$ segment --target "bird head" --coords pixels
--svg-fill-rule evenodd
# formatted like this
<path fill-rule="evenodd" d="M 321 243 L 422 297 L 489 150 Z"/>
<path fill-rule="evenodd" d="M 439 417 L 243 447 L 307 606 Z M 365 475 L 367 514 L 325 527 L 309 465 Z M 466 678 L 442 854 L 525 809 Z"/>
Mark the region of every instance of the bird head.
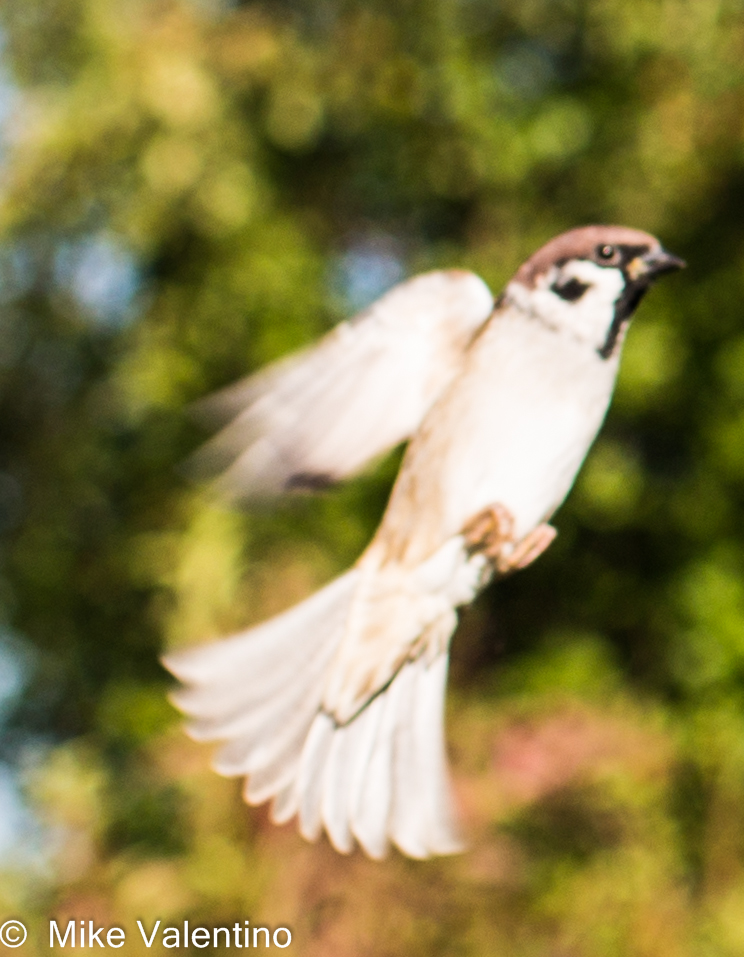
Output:
<path fill-rule="evenodd" d="M 654 236 L 638 230 L 614 226 L 588 226 L 564 233 L 550 241 L 525 262 L 507 287 L 507 297 L 547 325 L 592 345 L 603 359 L 608 359 L 619 351 L 629 320 L 647 290 L 662 275 L 684 267 L 684 261 L 665 250 Z"/>

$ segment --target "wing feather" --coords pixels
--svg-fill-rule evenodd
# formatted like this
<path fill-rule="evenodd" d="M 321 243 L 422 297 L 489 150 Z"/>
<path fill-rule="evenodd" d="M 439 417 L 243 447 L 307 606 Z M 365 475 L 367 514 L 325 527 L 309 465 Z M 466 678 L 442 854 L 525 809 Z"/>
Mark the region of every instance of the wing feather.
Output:
<path fill-rule="evenodd" d="M 315 345 L 281 361 L 204 401 L 199 407 L 206 418 L 230 423 L 192 458 L 193 470 L 200 476 L 216 476 L 215 486 L 231 499 L 269 497 L 289 490 L 320 487 L 357 473 L 373 459 L 410 437 L 428 410 L 456 374 L 468 343 L 493 310 L 493 297 L 482 279 L 466 271 L 440 271 L 420 275 L 394 288 L 362 314 L 336 327 Z"/>

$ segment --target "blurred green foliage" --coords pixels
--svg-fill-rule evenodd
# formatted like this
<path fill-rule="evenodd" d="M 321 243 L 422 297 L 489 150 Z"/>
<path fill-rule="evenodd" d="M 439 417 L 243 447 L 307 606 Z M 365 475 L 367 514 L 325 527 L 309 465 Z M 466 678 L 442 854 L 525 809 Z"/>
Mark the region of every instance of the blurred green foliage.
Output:
<path fill-rule="evenodd" d="M 730 957 L 744 950 L 744 5 L 731 0 L 286 0 L 239 3 L 200 0 L 2 0 L 3 61 L 9 77 L 0 189 L 0 599 L 5 626 L 24 644 L 31 678 L 3 733 L 2 757 L 21 764 L 29 798 L 48 829 L 47 866 L 10 862 L 0 878 L 0 912 L 23 916 L 32 931 L 25 953 L 46 953 L 47 917 L 92 919 L 128 927 L 127 953 L 139 953 L 136 919 L 217 924 L 238 919 L 291 928 L 301 954 Z M 654 289 L 630 332 L 614 409 L 569 501 L 556 518 L 561 537 L 538 565 L 493 589 L 464 614 L 454 651 L 449 731 L 458 798 L 473 849 L 461 858 L 419 864 L 395 856 L 382 865 L 312 846 L 241 804 L 238 785 L 209 773 L 206 752 L 181 736 L 156 656 L 164 646 L 199 641 L 255 621 L 293 602 L 349 563 L 362 550 L 383 508 L 397 460 L 323 498 L 286 503 L 273 512 L 230 513 L 179 478 L 178 466 L 201 438 L 183 411 L 190 401 L 316 336 L 401 275 L 439 266 L 472 267 L 497 291 L 526 256 L 555 233 L 594 220 L 650 229 L 691 264 L 685 274 Z"/>

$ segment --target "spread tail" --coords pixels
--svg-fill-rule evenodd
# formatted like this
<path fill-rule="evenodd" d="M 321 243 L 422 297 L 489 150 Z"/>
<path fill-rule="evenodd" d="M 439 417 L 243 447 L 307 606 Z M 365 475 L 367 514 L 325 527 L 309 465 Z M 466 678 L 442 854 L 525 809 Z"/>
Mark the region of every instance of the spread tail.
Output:
<path fill-rule="evenodd" d="M 166 656 L 163 664 L 186 686 L 173 694 L 174 703 L 191 719 L 187 731 L 197 740 L 225 742 L 214 760 L 215 770 L 227 776 L 246 776 L 244 798 L 252 805 L 273 799 L 272 820 L 283 824 L 298 814 L 301 834 L 315 841 L 324 828 L 336 850 L 349 853 L 357 841 L 371 858 L 383 858 L 391 841 L 408 856 L 419 858 L 460 851 L 451 803 L 444 739 L 444 704 L 448 657 L 447 650 L 406 660 L 387 685 L 374 694 L 351 720 L 341 725 L 321 707 L 328 673 L 347 627 L 352 604 L 362 575 L 355 567 L 289 610 L 260 625 L 216 643 Z"/>

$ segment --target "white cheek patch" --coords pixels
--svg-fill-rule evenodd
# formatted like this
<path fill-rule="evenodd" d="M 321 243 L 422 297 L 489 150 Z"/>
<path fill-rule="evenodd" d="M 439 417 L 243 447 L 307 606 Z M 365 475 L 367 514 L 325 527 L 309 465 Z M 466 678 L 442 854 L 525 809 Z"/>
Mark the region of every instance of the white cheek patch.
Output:
<path fill-rule="evenodd" d="M 529 290 L 517 283 L 510 284 L 509 293 L 516 301 L 550 326 L 570 333 L 576 338 L 589 343 L 598 349 L 604 344 L 614 317 L 615 305 L 625 286 L 625 279 L 621 270 L 613 267 L 602 267 L 587 260 L 571 260 L 559 267 L 555 266 L 538 279 L 534 289 Z M 587 287 L 579 297 L 570 302 L 551 287 L 563 287 L 573 281 Z"/>

